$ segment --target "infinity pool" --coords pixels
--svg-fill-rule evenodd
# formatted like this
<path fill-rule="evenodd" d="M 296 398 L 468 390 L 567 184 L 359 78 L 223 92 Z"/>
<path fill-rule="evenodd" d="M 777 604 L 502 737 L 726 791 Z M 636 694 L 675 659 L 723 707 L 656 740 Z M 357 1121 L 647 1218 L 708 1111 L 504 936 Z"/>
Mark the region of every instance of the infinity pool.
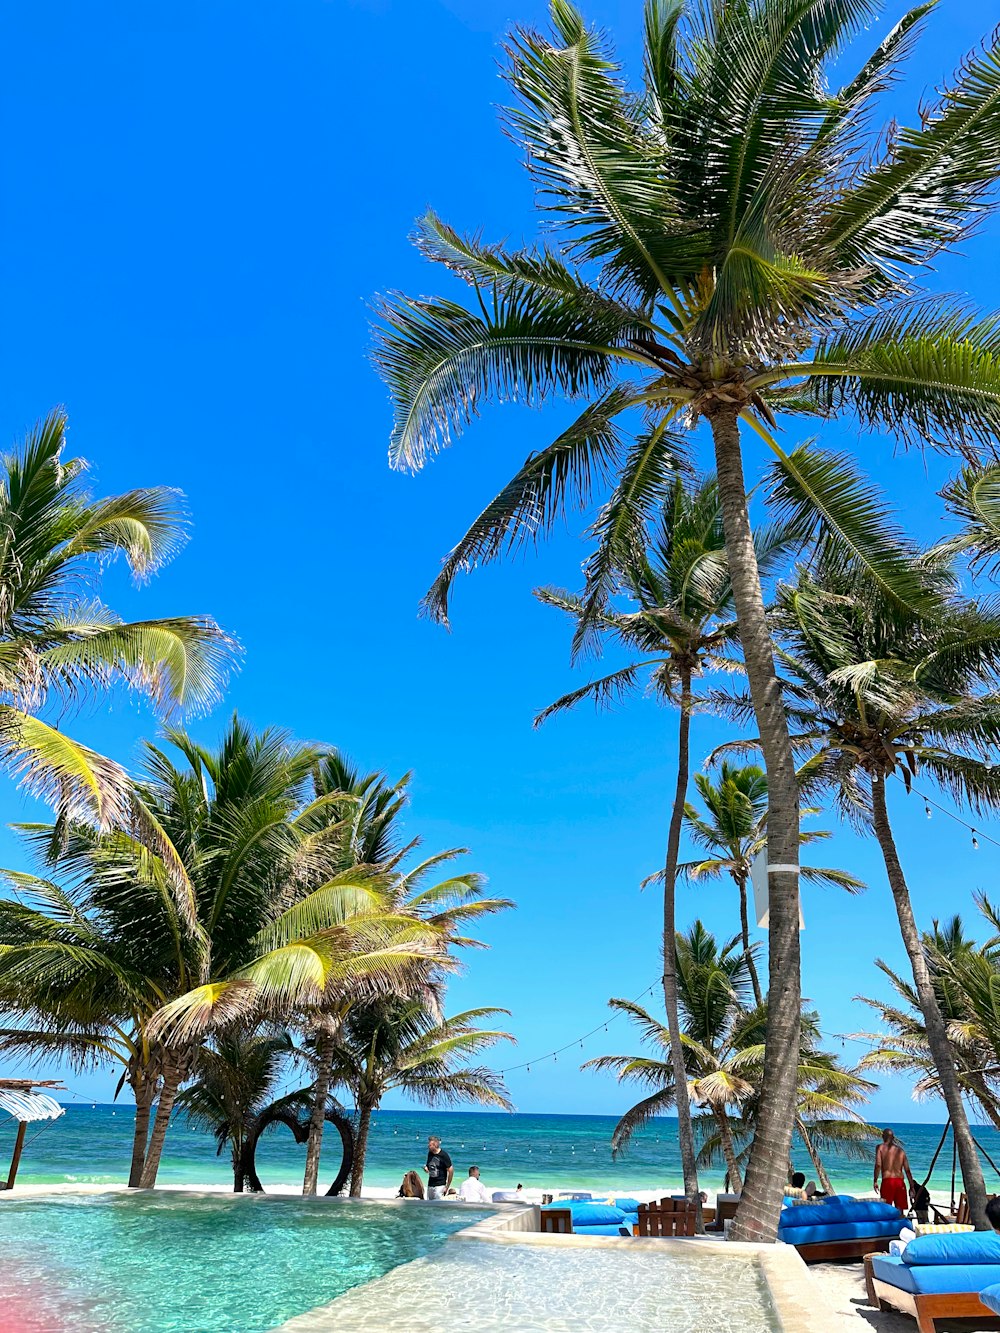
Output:
<path fill-rule="evenodd" d="M 109 1194 L 5 1201 L 0 1205 L 0 1248 L 5 1329 L 35 1333 L 69 1329 L 82 1333 L 261 1333 L 438 1248 L 448 1235 L 490 1215 L 489 1210 L 447 1205 L 343 1203 L 257 1196 L 226 1197 Z"/>

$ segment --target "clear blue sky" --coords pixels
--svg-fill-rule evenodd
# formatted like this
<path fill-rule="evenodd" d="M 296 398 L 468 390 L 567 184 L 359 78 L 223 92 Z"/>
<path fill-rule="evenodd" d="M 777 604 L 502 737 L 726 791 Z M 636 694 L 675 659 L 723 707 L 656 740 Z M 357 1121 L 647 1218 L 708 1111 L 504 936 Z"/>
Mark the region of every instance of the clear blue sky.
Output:
<path fill-rule="evenodd" d="M 658 975 L 658 900 L 637 885 L 662 859 L 674 750 L 674 717 L 645 700 L 609 717 L 582 711 L 531 731 L 533 713 L 583 677 L 569 670 L 566 626 L 529 595 L 541 581 L 578 585 L 583 519 L 520 562 L 474 574 L 458 587 L 451 635 L 417 618 L 418 600 L 466 523 L 531 450 L 549 441 L 564 412 L 490 409 L 460 443 L 415 479 L 387 469 L 388 399 L 367 362 L 367 300 L 380 288 L 432 292 L 443 285 L 406 242 L 413 220 L 430 204 L 457 226 L 517 240 L 536 234 L 529 181 L 497 123 L 499 39 L 512 21 L 542 22 L 542 0 L 196 0 L 111 0 L 99 6 L 38 0 L 8 11 L 0 97 L 3 101 L 4 435 L 10 440 L 57 402 L 70 410 L 72 450 L 90 459 L 101 490 L 164 482 L 184 489 L 193 515 L 193 540 L 171 567 L 139 593 L 115 570 L 106 592 L 124 613 L 211 612 L 244 642 L 247 660 L 226 701 L 253 720 L 340 745 L 363 765 L 415 773 L 409 829 L 432 849 L 467 844 L 494 892 L 517 899 L 519 910 L 486 927 L 491 947 L 452 988 L 453 1005 L 506 1004 L 520 1045 L 511 1062 L 532 1058 L 602 1021 L 607 996 L 638 994 Z M 807 891 L 803 987 L 831 1032 L 856 1031 L 867 1022 L 853 995 L 883 989 L 873 956 L 906 966 L 881 865 L 872 848 L 841 832 L 826 853 L 871 882 L 864 898 Z M 972 850 L 961 830 L 900 797 L 894 805 L 919 921 L 971 909 L 973 889 L 994 890 L 1000 849 Z M 824 437 L 862 456 L 923 540 L 942 531 L 937 489 L 949 470 L 940 460 L 894 456 L 891 443 L 842 426 Z M 988 6 L 943 0 L 892 108 L 904 118 L 989 26 Z M 618 1112 L 626 1098 L 609 1079 L 578 1071 L 570 1054 L 509 1078 L 521 1110 Z M 930 279 L 939 290 L 970 291 L 984 305 L 999 304 L 996 220 Z M 130 701 L 75 718 L 76 733 L 127 762 L 154 722 Z M 593 0 L 586 12 L 616 33 L 621 54 L 637 69 L 641 0 Z M 724 933 L 737 928 L 736 904 L 723 887 L 682 891 L 680 912 Z M 940 1119 L 937 1107 L 913 1107 L 906 1086 L 888 1083 L 873 1106 L 874 1119 Z M 579 1057 L 632 1044 L 620 1022 Z M 706 753 L 722 732 L 708 720 L 696 727 L 695 753 Z M 862 47 L 874 47 L 905 7 L 894 2 Z M 110 1096 L 111 1075 L 71 1081 L 94 1096 Z M 8 782 L 0 811 L 13 820 L 22 807 Z M 195 725 L 210 740 L 226 710 Z M 5 834 L 0 854 L 9 865 L 19 853 Z M 750 444 L 748 471 L 764 463 Z"/>

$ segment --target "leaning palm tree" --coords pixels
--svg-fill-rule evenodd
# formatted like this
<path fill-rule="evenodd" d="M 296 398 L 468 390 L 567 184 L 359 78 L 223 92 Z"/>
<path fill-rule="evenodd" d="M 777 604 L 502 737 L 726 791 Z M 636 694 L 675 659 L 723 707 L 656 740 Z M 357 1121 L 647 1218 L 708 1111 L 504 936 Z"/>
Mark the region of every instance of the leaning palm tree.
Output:
<path fill-rule="evenodd" d="M 680 872 L 695 881 L 728 875 L 736 886 L 739 894 L 741 933 L 756 1003 L 762 1005 L 764 998 L 750 946 L 748 908 L 748 891 L 754 862 L 767 848 L 768 789 L 766 773 L 756 765 L 736 767 L 723 760 L 717 782 L 705 773 L 696 774 L 694 781 L 705 808 L 703 815 L 690 803 L 685 805 L 684 814 L 687 830 L 692 839 L 708 856 L 680 866 Z M 864 890 L 865 884 L 850 873 L 829 867 L 801 866 L 802 880 L 857 892 Z M 801 830 L 799 843 L 804 845 L 830 837 L 828 830 Z M 817 809 L 809 808 L 801 812 L 806 815 L 818 813 Z"/>
<path fill-rule="evenodd" d="M 74 740 L 42 716 L 47 705 L 72 706 L 121 686 L 145 695 L 162 715 L 201 709 L 217 701 L 234 653 L 234 643 L 209 616 L 183 616 L 127 622 L 96 598 L 101 571 L 112 558 L 123 554 L 137 581 L 147 578 L 173 556 L 183 541 L 183 517 L 177 492 L 164 488 L 145 488 L 97 499 L 84 487 L 85 459 L 65 459 L 66 415 L 56 410 L 38 424 L 0 466 L 0 757 L 29 791 L 55 803 L 67 819 L 86 815 L 105 827 L 137 818 L 126 776 L 116 764 Z"/>
<path fill-rule="evenodd" d="M 646 0 L 643 86 L 629 88 L 605 41 L 567 0 L 551 0 L 552 35 L 519 28 L 508 42 L 508 78 L 518 103 L 507 121 L 524 148 L 553 243 L 546 248 L 508 249 L 462 235 L 431 213 L 419 224 L 418 246 L 473 289 L 469 302 L 397 296 L 383 303 L 376 358 L 395 401 L 390 460 L 398 468 L 417 468 L 474 420 L 484 400 L 587 400 L 576 420 L 526 461 L 455 545 L 428 597 L 428 610 L 443 620 L 454 575 L 547 533 L 567 506 L 588 506 L 595 491 L 611 492 L 595 522 L 601 553 L 591 562 L 587 606 L 600 607 L 620 557 L 662 497 L 686 442 L 676 428 L 706 421 L 712 437 L 736 612 L 771 787 L 771 863 L 771 901 L 770 969 L 776 984 L 769 1013 L 767 1099 L 735 1234 L 740 1239 L 774 1238 L 793 1120 L 800 998 L 797 890 L 798 792 L 751 535 L 741 444 L 744 426 L 761 436 L 791 474 L 813 492 L 809 454 L 788 455 L 775 439 L 779 419 L 796 412 L 852 415 L 861 425 L 971 453 L 1000 431 L 1000 355 L 995 322 L 951 301 L 922 299 L 917 285 L 927 259 L 958 243 L 986 208 L 1000 168 L 1000 45 L 974 52 L 916 126 L 881 134 L 875 104 L 910 49 L 930 3 L 912 9 L 849 80 L 829 92 L 830 72 L 878 13 L 875 0 L 729 0 L 712 5 Z M 861 537 L 865 524 L 828 494 L 822 504 Z"/>
<path fill-rule="evenodd" d="M 955 1130 L 972 1215 L 981 1222 L 985 1205 L 985 1185 L 962 1098 L 952 1050 L 913 910 L 890 820 L 886 786 L 892 777 L 907 791 L 918 773 L 937 784 L 955 800 L 977 811 L 1000 804 L 1000 771 L 988 759 L 1000 749 L 1000 696 L 992 691 L 1000 655 L 1000 618 L 963 602 L 940 600 L 934 617 L 916 615 L 868 584 L 862 588 L 853 572 L 821 565 L 816 574 L 802 571 L 795 586 L 781 590 L 777 620 L 782 641 L 781 658 L 787 677 L 787 712 L 796 725 L 795 745 L 805 760 L 801 770 L 810 788 L 831 790 L 845 815 L 874 832 L 881 850 L 938 1078 Z M 912 551 L 912 568 L 939 600 L 951 584 L 951 571 L 942 554 Z"/>
<path fill-rule="evenodd" d="M 388 1092 L 397 1088 L 419 1103 L 432 1106 L 465 1103 L 513 1111 L 501 1076 L 485 1066 L 469 1066 L 469 1058 L 503 1040 L 514 1040 L 507 1032 L 478 1028 L 477 1022 L 508 1011 L 478 1007 L 443 1019 L 420 1000 L 388 999 L 357 1006 L 350 1012 L 338 1036 L 334 1061 L 335 1079 L 350 1088 L 358 1118 L 350 1190 L 352 1198 L 361 1194 L 372 1115 Z"/>

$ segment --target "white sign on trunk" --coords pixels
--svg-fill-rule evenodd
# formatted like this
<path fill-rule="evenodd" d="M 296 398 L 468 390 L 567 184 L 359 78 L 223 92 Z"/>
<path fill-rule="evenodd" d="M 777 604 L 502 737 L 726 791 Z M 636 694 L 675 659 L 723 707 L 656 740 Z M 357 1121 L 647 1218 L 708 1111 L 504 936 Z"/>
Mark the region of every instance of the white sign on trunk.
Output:
<path fill-rule="evenodd" d="M 758 854 L 751 867 L 751 877 L 754 893 L 755 913 L 758 926 L 765 930 L 769 928 L 769 869 L 766 848 Z M 801 903 L 801 896 L 799 896 L 799 925 L 800 931 L 804 929 L 804 922 Z M 773 867 L 770 869 L 776 871 L 786 867 Z"/>

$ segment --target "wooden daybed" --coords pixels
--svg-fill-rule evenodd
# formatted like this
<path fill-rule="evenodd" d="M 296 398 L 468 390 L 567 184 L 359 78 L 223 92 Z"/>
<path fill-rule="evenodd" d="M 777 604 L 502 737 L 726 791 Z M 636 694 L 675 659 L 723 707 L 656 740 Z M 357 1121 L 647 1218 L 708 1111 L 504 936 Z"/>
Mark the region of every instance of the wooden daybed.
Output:
<path fill-rule="evenodd" d="M 957 1293 L 913 1294 L 875 1278 L 870 1256 L 865 1256 L 865 1277 L 868 1303 L 878 1310 L 895 1310 L 912 1316 L 916 1320 L 919 1333 L 936 1333 L 935 1319 L 975 1319 L 989 1328 L 1000 1328 L 1000 1319 L 981 1301 L 976 1293 Z"/>

